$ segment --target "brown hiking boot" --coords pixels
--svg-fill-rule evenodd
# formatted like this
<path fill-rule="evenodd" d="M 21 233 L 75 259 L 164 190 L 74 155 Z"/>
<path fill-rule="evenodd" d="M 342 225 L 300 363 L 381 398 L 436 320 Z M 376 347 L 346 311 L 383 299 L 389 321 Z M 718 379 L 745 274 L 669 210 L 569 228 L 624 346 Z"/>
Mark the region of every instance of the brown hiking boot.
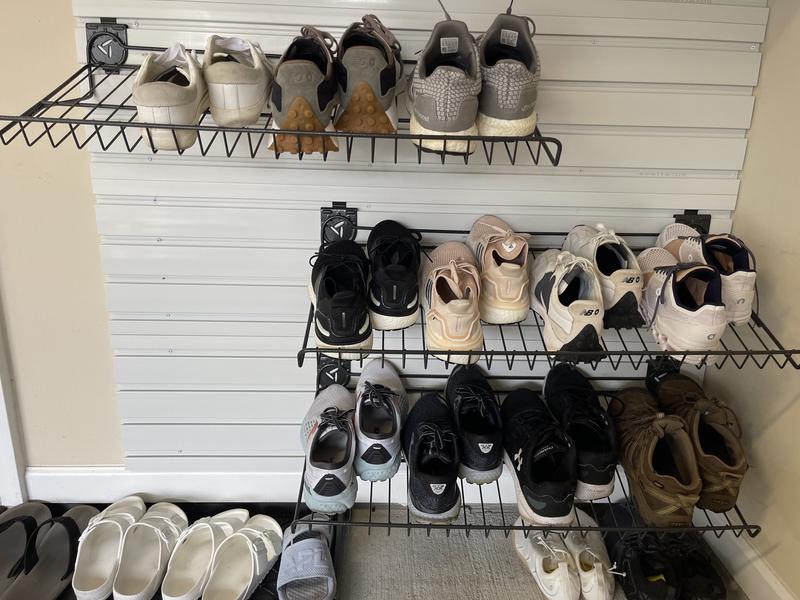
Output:
<path fill-rule="evenodd" d="M 671 373 L 660 378 L 648 380 L 648 386 L 655 395 L 662 410 L 681 417 L 686 423 L 696 456 L 702 481 L 702 489 L 698 506 L 716 512 L 724 512 L 733 508 L 737 499 L 742 479 L 748 467 L 741 439 L 741 428 L 737 417 L 724 402 L 707 396 L 701 387 L 692 379 L 679 373 Z"/>
<path fill-rule="evenodd" d="M 618 393 L 609 405 L 609 412 L 614 420 L 621 451 L 621 459 L 636 506 L 644 521 L 650 526 L 663 527 L 680 527 L 689 525 L 701 491 L 701 483 L 691 439 L 687 432 L 685 423 L 680 417 L 659 412 L 657 402 L 644 388 L 628 388 Z"/>

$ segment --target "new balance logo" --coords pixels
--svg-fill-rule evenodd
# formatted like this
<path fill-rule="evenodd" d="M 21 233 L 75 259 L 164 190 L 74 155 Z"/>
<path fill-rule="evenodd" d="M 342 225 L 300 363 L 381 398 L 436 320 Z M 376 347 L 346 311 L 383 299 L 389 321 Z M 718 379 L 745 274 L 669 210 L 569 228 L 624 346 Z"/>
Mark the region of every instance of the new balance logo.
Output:
<path fill-rule="evenodd" d="M 430 484 L 430 487 L 433 493 L 438 496 L 444 493 L 447 484 L 441 483 L 437 483 L 439 484 Z"/>
<path fill-rule="evenodd" d="M 637 276 L 633 277 L 629 277 L 624 279 L 623 283 L 628 284 L 640 283 L 641 278 L 640 276 Z"/>
<path fill-rule="evenodd" d="M 588 316 L 586 317 L 593 316 L 597 316 L 599 313 L 599 309 L 588 309 L 583 312 L 583 316 Z"/>
<path fill-rule="evenodd" d="M 514 456 L 513 459 L 517 471 L 521 471 L 523 460 L 522 452 L 523 452 L 522 448 L 520 448 Z"/>

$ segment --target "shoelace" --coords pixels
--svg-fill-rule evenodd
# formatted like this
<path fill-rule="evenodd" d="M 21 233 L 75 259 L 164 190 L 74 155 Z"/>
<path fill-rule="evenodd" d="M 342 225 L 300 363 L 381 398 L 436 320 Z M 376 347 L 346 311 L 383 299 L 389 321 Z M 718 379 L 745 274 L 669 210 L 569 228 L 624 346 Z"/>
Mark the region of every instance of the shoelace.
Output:
<path fill-rule="evenodd" d="M 556 259 L 557 265 L 563 267 L 565 271 L 569 272 L 573 267 L 577 266 L 586 271 L 594 274 L 594 268 L 592 262 L 583 257 L 577 256 L 565 251 L 559 253 Z"/>
<path fill-rule="evenodd" d="M 452 20 L 452 18 L 446 9 L 442 1 L 443 0 L 437 0 L 444 13 L 446 20 Z"/>
<path fill-rule="evenodd" d="M 321 413 L 319 431 L 327 427 L 332 427 L 342 431 L 349 431 L 351 424 L 351 416 L 353 412 L 353 409 L 343 411 L 335 407 L 328 407 Z"/>
<path fill-rule="evenodd" d="M 399 395 L 387 387 L 380 384 L 373 384 L 370 382 L 365 382 L 365 390 L 361 400 L 363 404 L 391 411 L 389 401 L 393 398 L 397 398 Z"/>
<path fill-rule="evenodd" d="M 728 405 L 715 397 L 710 397 L 703 394 L 695 393 L 687 393 L 683 397 L 673 408 L 673 412 L 682 416 L 694 410 L 699 411 L 703 416 L 707 416 L 713 411 L 721 411 L 725 417 L 726 424 L 734 430 L 739 435 L 741 435 L 741 427 L 738 418 Z"/>
<path fill-rule="evenodd" d="M 521 436 L 525 441 L 525 446 L 541 447 L 547 438 L 557 438 L 564 443 L 567 443 L 563 439 L 565 435 L 558 425 L 547 415 L 543 415 L 540 410 L 532 409 L 522 411 L 515 416 L 515 421 L 521 431 Z"/>
<path fill-rule="evenodd" d="M 665 291 L 667 286 L 677 273 L 677 272 L 699 266 L 708 267 L 702 263 L 695 262 L 691 263 L 679 263 L 672 265 L 659 266 L 654 268 L 654 272 L 658 272 L 667 276 L 661 286 L 657 291 L 657 298 L 655 307 L 650 321 L 647 327 L 652 327 L 659 309 L 661 305 L 665 303 Z"/>
<path fill-rule="evenodd" d="M 391 48 L 398 60 L 400 60 L 401 45 L 392 32 L 387 28 L 383 24 L 377 16 L 373 14 L 367 14 L 362 19 L 362 26 L 365 31 L 372 33 L 385 42 Z"/>
<path fill-rule="evenodd" d="M 305 38 L 317 40 L 319 42 L 329 51 L 332 57 L 338 51 L 338 44 L 336 40 L 332 35 L 313 26 L 303 26 L 301 29 L 301 36 Z"/>
<path fill-rule="evenodd" d="M 407 237 L 395 235 L 382 237 L 377 243 L 374 248 L 375 252 L 379 254 L 388 253 L 394 246 L 399 245 L 409 254 L 418 254 L 419 242 L 421 239 L 421 233 L 414 231 L 410 231 L 412 239 L 410 241 Z"/>
<path fill-rule="evenodd" d="M 363 282 L 368 278 L 365 269 L 366 261 L 351 254 L 333 254 L 318 252 L 309 257 L 309 265 L 313 267 L 319 260 L 323 260 L 322 265 L 329 266 L 345 265 L 356 268 L 352 271 L 357 271 Z"/>
<path fill-rule="evenodd" d="M 545 539 L 543 535 L 539 535 L 535 537 L 535 542 L 547 550 L 556 562 L 566 562 L 569 555 L 569 553 L 561 548 L 557 548 L 552 545 Z"/>
<path fill-rule="evenodd" d="M 605 417 L 605 413 L 599 405 L 596 394 L 578 386 L 565 386 L 559 389 L 559 393 L 564 395 L 571 399 L 564 414 L 564 419 L 565 425 L 578 424 L 583 425 L 599 434 L 603 434 L 604 428 L 603 421 L 608 421 Z M 588 402 L 586 399 L 586 394 L 592 394 Z"/>
<path fill-rule="evenodd" d="M 494 394 L 487 389 L 467 384 L 455 388 L 454 392 L 457 397 L 461 398 L 463 409 L 477 408 L 482 418 L 486 419 L 493 415 L 489 409 L 489 403 L 496 403 Z"/>
<path fill-rule="evenodd" d="M 431 270 L 431 275 L 435 278 L 443 276 L 452 281 L 461 294 L 461 272 L 472 277 L 475 285 L 475 295 L 479 297 L 480 293 L 480 274 L 475 266 L 466 262 L 458 262 L 451 260 L 448 264 Z"/>
<path fill-rule="evenodd" d="M 436 423 L 424 423 L 420 426 L 419 433 L 420 433 L 419 440 L 423 447 L 424 453 L 432 453 L 436 451 L 440 452 L 444 450 L 446 446 L 454 446 L 456 441 L 455 435 L 451 428 L 446 426 L 442 427 Z"/>
<path fill-rule="evenodd" d="M 490 224 L 484 223 L 484 225 L 492 229 L 494 232 L 488 235 L 487 246 L 495 242 L 500 241 L 506 251 L 510 252 L 513 251 L 518 243 L 523 244 L 531 237 L 529 234 L 517 233 L 510 229 L 506 229 Z"/>

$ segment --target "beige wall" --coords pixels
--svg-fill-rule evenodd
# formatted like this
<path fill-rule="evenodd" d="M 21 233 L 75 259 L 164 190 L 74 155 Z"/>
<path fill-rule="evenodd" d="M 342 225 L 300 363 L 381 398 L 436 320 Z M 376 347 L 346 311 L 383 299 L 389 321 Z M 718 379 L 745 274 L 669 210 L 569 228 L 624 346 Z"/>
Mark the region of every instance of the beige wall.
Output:
<path fill-rule="evenodd" d="M 762 314 L 777 336 L 795 348 L 800 342 L 800 313 L 796 304 L 800 294 L 800 163 L 800 72 L 800 3 L 795 0 L 770 0 L 771 11 L 756 98 L 755 112 L 734 222 L 734 232 L 746 241 L 758 259 L 758 283 Z M 778 371 L 775 367 L 759 372 L 751 368 L 740 371 L 729 369 L 708 374 L 709 383 L 717 394 L 734 406 L 743 423 L 751 468 L 744 482 L 740 503 L 748 519 L 764 526 L 763 533 L 751 542 L 790 589 L 800 593 L 800 571 L 797 567 L 797 557 L 800 553 L 800 404 L 800 378 L 795 370 Z"/>
<path fill-rule="evenodd" d="M 89 181 L 89 154 L 65 146 L 55 151 L 42 142 L 33 149 L 16 142 L 0 150 L 0 289 L 7 327 L 25 450 L 29 465 L 121 464 L 122 450 L 94 211 L 94 198 Z M 0 73 L 4 74 L 0 106 L 0 114 L 18 114 L 77 68 L 71 0 L 31 0 L 3 3 L 4 34 L 0 39 Z M 32 30 L 43 42 L 35 52 L 23 50 L 30 47 Z"/>

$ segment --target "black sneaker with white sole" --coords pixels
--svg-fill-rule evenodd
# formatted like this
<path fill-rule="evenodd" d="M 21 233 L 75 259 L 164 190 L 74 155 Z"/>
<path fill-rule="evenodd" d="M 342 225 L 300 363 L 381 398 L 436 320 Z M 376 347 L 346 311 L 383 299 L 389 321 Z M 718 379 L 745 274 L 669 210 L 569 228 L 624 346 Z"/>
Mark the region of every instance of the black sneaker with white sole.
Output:
<path fill-rule="evenodd" d="M 572 439 L 577 451 L 577 470 L 578 480 L 575 496 L 577 500 L 588 501 L 608 497 L 613 491 L 618 452 L 615 430 L 608 414 L 600 405 L 597 393 L 583 374 L 571 364 L 559 363 L 549 370 L 545 380 L 543 393 L 546 404 L 567 435 Z"/>
<path fill-rule="evenodd" d="M 460 506 L 458 479 L 459 451 L 450 409 L 446 402 L 437 392 L 423 394 L 409 413 L 403 431 L 403 449 L 409 470 L 408 507 L 413 519 L 422 523 L 450 523 L 458 517 Z"/>
<path fill-rule="evenodd" d="M 447 381 L 446 390 L 446 398 L 451 408 L 458 438 L 461 462 L 459 468 L 459 475 L 474 484 L 485 484 L 497 480 L 502 472 L 502 421 L 499 404 L 486 378 L 477 365 L 458 365 L 452 371 Z"/>
<path fill-rule="evenodd" d="M 363 350 L 372 348 L 372 331 L 366 301 L 369 264 L 362 248 L 355 242 L 347 240 L 339 240 L 322 246 L 317 254 L 312 257 L 313 265 L 309 290 L 312 301 L 315 307 L 315 333 L 319 348 Z M 342 352 L 341 359 L 357 359 L 362 355 L 358 352 Z M 339 357 L 340 353 L 332 351 L 329 355 Z"/>
<path fill-rule="evenodd" d="M 573 503 L 577 480 L 576 466 L 577 458 L 575 447 L 571 440 L 560 428 L 548 410 L 538 393 L 526 388 L 519 388 L 507 395 L 501 406 L 503 429 L 504 462 L 514 481 L 520 515 L 527 522 L 549 525 L 569 525 L 574 519 Z"/>
<path fill-rule="evenodd" d="M 371 277 L 368 302 L 373 327 L 378 330 L 395 330 L 411 326 L 417 321 L 419 313 L 418 278 L 420 263 L 420 252 L 419 235 L 395 221 L 385 219 L 376 225 L 368 238 L 367 249 L 371 265 Z"/>

